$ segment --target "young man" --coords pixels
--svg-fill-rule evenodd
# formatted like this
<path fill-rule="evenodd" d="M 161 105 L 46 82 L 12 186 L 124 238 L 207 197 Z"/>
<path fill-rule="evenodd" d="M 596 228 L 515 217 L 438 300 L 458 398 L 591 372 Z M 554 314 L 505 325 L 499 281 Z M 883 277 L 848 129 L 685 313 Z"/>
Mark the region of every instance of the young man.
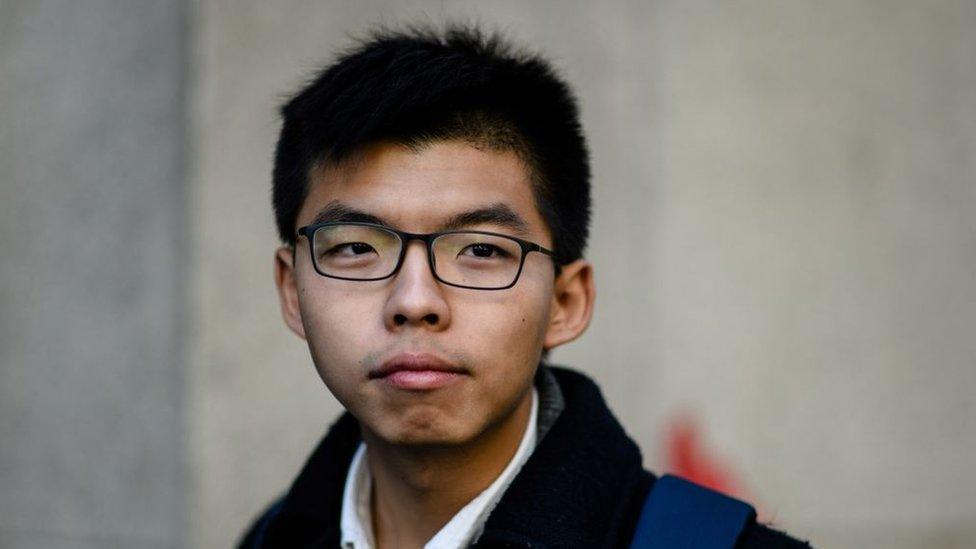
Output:
<path fill-rule="evenodd" d="M 283 107 L 283 125 L 275 156 L 273 202 L 283 246 L 275 253 L 275 276 L 285 323 L 306 341 L 321 379 L 348 411 L 330 429 L 286 495 L 268 509 L 246 534 L 241 547 L 555 547 L 625 547 L 649 523 L 640 517 L 657 478 L 643 469 L 640 452 L 608 410 L 594 382 L 578 372 L 544 365 L 547 351 L 580 336 L 590 322 L 594 300 L 593 266 L 581 257 L 588 235 L 590 196 L 587 151 L 572 93 L 545 62 L 470 29 L 457 29 L 377 34 L 330 66 Z M 749 512 L 731 538 L 743 547 L 794 546 L 796 541 L 757 523 Z"/>

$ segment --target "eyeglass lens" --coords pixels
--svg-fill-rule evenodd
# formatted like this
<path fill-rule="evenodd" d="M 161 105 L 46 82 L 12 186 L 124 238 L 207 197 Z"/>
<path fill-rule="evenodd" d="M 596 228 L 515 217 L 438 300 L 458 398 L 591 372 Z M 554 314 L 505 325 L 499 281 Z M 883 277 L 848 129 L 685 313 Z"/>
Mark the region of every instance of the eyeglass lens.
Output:
<path fill-rule="evenodd" d="M 518 242 L 504 237 L 467 232 L 443 234 L 432 241 L 435 274 L 446 283 L 479 288 L 497 288 L 507 286 L 514 282 L 520 266 L 522 249 Z M 318 270 L 327 275 L 346 279 L 361 280 L 381 279 L 390 275 L 396 268 L 402 245 L 400 237 L 394 233 L 380 228 L 360 225 L 331 225 L 316 229 L 313 239 L 313 252 Z"/>

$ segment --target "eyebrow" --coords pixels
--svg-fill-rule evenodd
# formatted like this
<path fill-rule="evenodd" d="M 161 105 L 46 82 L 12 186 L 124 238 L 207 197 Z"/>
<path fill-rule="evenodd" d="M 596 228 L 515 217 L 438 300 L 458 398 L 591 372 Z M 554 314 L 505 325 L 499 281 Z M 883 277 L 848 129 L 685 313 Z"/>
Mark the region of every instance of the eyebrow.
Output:
<path fill-rule="evenodd" d="M 491 224 L 511 230 L 519 236 L 528 236 L 529 230 L 528 223 L 516 212 L 506 204 L 499 202 L 493 204 L 464 211 L 453 215 L 440 226 L 440 230 L 455 230 L 480 224 Z M 334 199 L 315 215 L 311 224 L 316 224 L 328 222 L 362 222 L 394 227 L 379 216 L 355 209 Z"/>

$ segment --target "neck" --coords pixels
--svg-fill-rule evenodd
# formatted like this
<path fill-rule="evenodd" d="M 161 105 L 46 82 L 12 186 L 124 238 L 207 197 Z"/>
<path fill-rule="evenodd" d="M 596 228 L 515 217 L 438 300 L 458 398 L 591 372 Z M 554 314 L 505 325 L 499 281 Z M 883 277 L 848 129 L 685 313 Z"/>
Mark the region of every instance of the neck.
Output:
<path fill-rule="evenodd" d="M 490 485 L 501 473 L 514 456 L 528 425 L 531 413 L 532 392 L 530 388 L 512 413 L 468 443 L 455 446 L 404 446 L 388 444 L 364 429 L 363 437 L 367 444 L 367 461 L 373 480 L 371 511 L 377 547 L 422 547 L 462 508 Z"/>

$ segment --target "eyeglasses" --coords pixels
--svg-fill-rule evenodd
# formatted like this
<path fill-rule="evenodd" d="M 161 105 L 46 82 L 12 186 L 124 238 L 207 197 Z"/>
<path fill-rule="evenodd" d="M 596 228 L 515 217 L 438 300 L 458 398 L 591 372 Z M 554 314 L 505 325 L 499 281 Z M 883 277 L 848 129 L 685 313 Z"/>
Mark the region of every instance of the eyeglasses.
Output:
<path fill-rule="evenodd" d="M 383 280 L 396 274 L 403 263 L 407 243 L 414 239 L 426 242 L 430 267 L 435 278 L 446 285 L 470 289 L 499 290 L 511 288 L 518 280 L 528 253 L 537 252 L 553 257 L 553 251 L 534 243 L 510 236 L 485 231 L 448 231 L 425 234 L 414 234 L 375 224 L 356 222 L 328 222 L 301 227 L 297 234 L 307 237 L 314 269 L 321 275 L 342 280 L 365 281 Z"/>

